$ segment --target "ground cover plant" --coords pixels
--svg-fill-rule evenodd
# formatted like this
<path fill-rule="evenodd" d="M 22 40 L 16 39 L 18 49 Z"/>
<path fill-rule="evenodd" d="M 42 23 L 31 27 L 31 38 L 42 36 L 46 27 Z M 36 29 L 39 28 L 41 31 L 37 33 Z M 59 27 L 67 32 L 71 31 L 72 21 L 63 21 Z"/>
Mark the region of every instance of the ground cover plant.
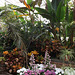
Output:
<path fill-rule="evenodd" d="M 10 52 L 6 51 L 3 52 L 4 58 L 6 60 L 3 61 L 5 66 L 5 68 L 9 73 L 16 74 L 16 72 L 17 70 L 22 68 L 24 65 L 23 66 L 24 62 L 24 58 L 25 59 L 22 54 L 22 51 L 19 49 L 16 48 L 11 51 Z"/>

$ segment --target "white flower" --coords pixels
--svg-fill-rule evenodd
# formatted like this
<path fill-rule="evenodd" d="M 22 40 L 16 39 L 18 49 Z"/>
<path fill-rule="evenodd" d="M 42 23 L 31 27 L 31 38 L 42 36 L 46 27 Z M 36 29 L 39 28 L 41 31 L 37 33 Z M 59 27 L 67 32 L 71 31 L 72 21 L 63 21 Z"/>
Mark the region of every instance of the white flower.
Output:
<path fill-rule="evenodd" d="M 42 70 L 42 68 L 39 68 L 39 70 Z"/>
<path fill-rule="evenodd" d="M 22 70 L 23 71 L 27 72 L 27 69 L 23 67 Z"/>
<path fill-rule="evenodd" d="M 60 73 L 59 75 L 61 75 Z"/>
<path fill-rule="evenodd" d="M 23 67 L 24 68 L 22 68 L 16 71 L 18 72 L 16 73 L 25 72 L 23 71 L 27 72 L 27 69 Z"/>
<path fill-rule="evenodd" d="M 63 75 L 64 73 L 64 71 L 63 70 L 59 68 L 55 68 L 56 72 L 55 73 L 57 74 L 61 72 Z"/>
<path fill-rule="evenodd" d="M 58 74 L 58 71 L 54 72 L 57 74 Z"/>
<path fill-rule="evenodd" d="M 43 64 L 38 64 L 37 63 L 36 68 L 42 68 L 43 70 L 44 66 Z"/>
<path fill-rule="evenodd" d="M 20 73 L 20 70 L 17 70 L 17 73 Z"/>
<path fill-rule="evenodd" d="M 20 75 L 23 75 L 25 73 L 20 73 Z"/>

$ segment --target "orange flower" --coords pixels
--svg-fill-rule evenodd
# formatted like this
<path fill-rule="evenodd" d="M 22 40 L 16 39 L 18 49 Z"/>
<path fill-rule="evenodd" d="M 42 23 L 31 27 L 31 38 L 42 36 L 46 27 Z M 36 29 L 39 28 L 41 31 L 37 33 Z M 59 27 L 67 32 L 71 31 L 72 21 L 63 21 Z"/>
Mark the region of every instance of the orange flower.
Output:
<path fill-rule="evenodd" d="M 17 51 L 17 48 L 16 48 L 14 49 L 13 50 L 13 51 Z"/>
<path fill-rule="evenodd" d="M 24 1 L 24 3 L 27 8 L 30 9 L 30 7 L 25 1 L 25 0 Z"/>
<path fill-rule="evenodd" d="M 54 41 L 51 42 L 54 43 L 58 42 L 58 40 L 54 40 Z"/>
<path fill-rule="evenodd" d="M 20 67 L 22 66 L 18 67 L 20 69 L 23 67 Z"/>
<path fill-rule="evenodd" d="M 10 53 L 8 51 L 4 51 L 3 54 L 6 55 Z"/>
<path fill-rule="evenodd" d="M 57 26 L 55 30 L 58 32 L 59 32 L 59 28 Z"/>
<path fill-rule="evenodd" d="M 25 15 L 19 15 L 18 17 L 28 16 L 28 14 L 23 14 Z"/>
<path fill-rule="evenodd" d="M 14 65 L 11 67 L 16 68 L 16 66 Z"/>

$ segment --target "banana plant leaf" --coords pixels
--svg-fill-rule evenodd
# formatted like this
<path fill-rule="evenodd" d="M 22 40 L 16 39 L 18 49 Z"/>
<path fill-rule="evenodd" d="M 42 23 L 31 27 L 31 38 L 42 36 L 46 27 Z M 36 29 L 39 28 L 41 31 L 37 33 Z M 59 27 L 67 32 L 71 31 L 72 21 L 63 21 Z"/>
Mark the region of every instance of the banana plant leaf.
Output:
<path fill-rule="evenodd" d="M 58 6 L 56 14 L 58 22 L 59 22 L 64 19 L 65 13 L 65 8 L 62 3 L 62 0 Z"/>
<path fill-rule="evenodd" d="M 46 10 L 38 7 L 34 8 L 38 11 L 38 15 L 39 14 L 44 18 L 51 20 L 51 18 L 50 13 Z"/>
<path fill-rule="evenodd" d="M 52 0 L 52 3 L 51 3 L 53 7 L 55 10 L 56 11 L 59 4 L 61 0 Z"/>
<path fill-rule="evenodd" d="M 39 13 L 40 14 L 44 13 L 42 14 L 48 14 L 50 13 L 46 10 L 38 7 L 33 8 L 36 9 Z"/>
<path fill-rule="evenodd" d="M 47 2 L 47 9 L 50 14 L 53 10 L 53 8 L 51 2 L 49 0 L 45 1 Z"/>
<path fill-rule="evenodd" d="M 33 0 L 27 0 L 27 4 L 30 4 L 32 1 Z"/>

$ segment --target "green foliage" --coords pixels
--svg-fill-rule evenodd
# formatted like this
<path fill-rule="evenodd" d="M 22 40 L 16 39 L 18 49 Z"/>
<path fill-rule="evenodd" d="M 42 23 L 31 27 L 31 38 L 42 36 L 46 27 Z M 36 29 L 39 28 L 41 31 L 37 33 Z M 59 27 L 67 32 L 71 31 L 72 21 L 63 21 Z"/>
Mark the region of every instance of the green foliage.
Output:
<path fill-rule="evenodd" d="M 52 0 L 52 6 L 55 10 L 56 11 L 59 4 L 61 0 Z"/>
<path fill-rule="evenodd" d="M 47 9 L 49 13 L 51 13 L 53 9 L 52 5 L 50 1 L 51 0 L 46 0 L 47 4 Z"/>
<path fill-rule="evenodd" d="M 67 21 L 71 23 L 73 20 L 73 11 L 70 11 L 69 15 L 68 19 L 69 17 L 69 21 Z"/>
<path fill-rule="evenodd" d="M 0 61 L 5 60 L 4 57 L 0 57 Z"/>
<path fill-rule="evenodd" d="M 37 7 L 34 8 L 38 11 L 39 14 L 49 14 L 49 12 L 47 10 Z"/>
<path fill-rule="evenodd" d="M 73 59 L 74 58 L 73 53 L 75 52 L 71 49 L 63 49 L 65 50 L 61 50 L 60 59 L 63 59 L 64 60 L 66 56 L 67 60 L 69 55 L 70 59 Z"/>
<path fill-rule="evenodd" d="M 58 6 L 56 14 L 57 16 L 58 22 L 59 22 L 64 18 L 65 14 L 65 9 L 64 11 L 65 7 L 62 5 L 62 1 L 61 1 Z"/>
<path fill-rule="evenodd" d="M 26 13 L 27 10 L 29 10 L 25 7 L 17 7 L 19 8 L 15 8 L 12 10 L 16 10 L 20 12 L 21 13 Z"/>
<path fill-rule="evenodd" d="M 70 75 L 74 74 L 73 75 L 75 74 L 75 69 L 71 67 L 62 67 L 63 71 L 64 69 L 64 74 L 66 75 L 70 74 Z"/>
<path fill-rule="evenodd" d="M 50 19 L 51 18 L 50 13 L 46 10 L 41 8 L 35 7 L 35 9 L 39 12 L 37 13 L 41 15 L 45 18 Z"/>
<path fill-rule="evenodd" d="M 33 0 L 27 0 L 27 4 L 30 4 L 32 1 Z"/>

